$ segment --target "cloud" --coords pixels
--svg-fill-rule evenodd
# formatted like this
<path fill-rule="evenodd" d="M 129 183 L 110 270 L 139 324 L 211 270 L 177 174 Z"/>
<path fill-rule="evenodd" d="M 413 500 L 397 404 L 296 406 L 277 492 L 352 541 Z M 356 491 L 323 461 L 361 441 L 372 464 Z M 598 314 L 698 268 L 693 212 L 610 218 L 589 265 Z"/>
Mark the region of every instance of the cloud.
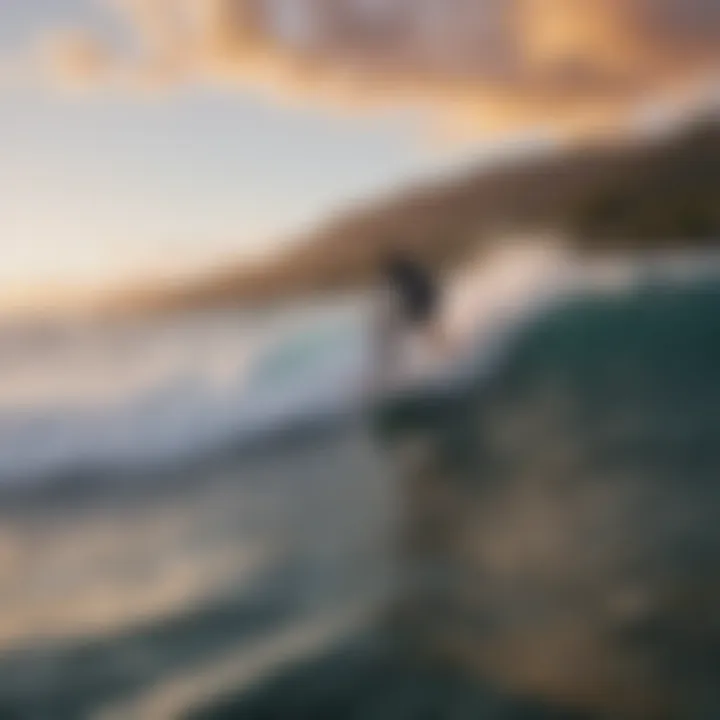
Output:
<path fill-rule="evenodd" d="M 720 3 L 716 0 L 115 0 L 115 12 L 130 30 L 134 47 L 120 51 L 121 69 L 140 82 L 145 79 L 166 84 L 207 83 L 260 88 L 284 99 L 350 109 L 421 105 L 446 121 L 463 123 L 483 132 L 530 126 L 581 126 L 612 123 L 645 104 L 678 97 L 717 79 L 720 66 Z M 106 59 L 97 42 L 81 35 L 58 51 L 55 63 L 66 77 L 97 77 Z"/>
<path fill-rule="evenodd" d="M 90 34 L 79 30 L 55 31 L 41 38 L 39 45 L 40 66 L 46 70 L 53 81 L 62 86 L 73 87 L 84 87 L 97 85 L 108 80 L 113 68 L 114 60 L 106 46 Z"/>

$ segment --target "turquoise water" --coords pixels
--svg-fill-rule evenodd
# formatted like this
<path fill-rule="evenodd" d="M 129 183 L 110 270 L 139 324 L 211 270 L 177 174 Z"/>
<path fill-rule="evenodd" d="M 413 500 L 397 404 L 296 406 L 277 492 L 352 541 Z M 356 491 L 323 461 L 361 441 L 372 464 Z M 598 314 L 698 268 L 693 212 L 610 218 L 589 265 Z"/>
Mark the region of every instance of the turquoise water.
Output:
<path fill-rule="evenodd" d="M 357 366 L 359 374 L 365 358 L 367 337 L 358 319 L 349 316 L 328 325 L 320 324 L 299 330 L 271 345 L 270 349 L 259 357 L 256 362 L 256 369 L 250 380 L 262 386 L 278 383 L 283 386 L 291 385 L 303 379 L 311 380 L 317 385 L 328 370 L 337 372 L 338 368 L 347 371 L 347 366 Z"/>

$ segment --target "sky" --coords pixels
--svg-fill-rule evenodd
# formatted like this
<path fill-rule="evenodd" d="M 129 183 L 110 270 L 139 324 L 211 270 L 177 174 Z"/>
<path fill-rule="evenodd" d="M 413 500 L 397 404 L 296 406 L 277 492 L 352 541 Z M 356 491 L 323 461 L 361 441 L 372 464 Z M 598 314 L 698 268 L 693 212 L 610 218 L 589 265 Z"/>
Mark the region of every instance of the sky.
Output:
<path fill-rule="evenodd" d="M 352 203 L 370 199 L 434 173 L 501 157 L 529 138 L 590 132 L 624 123 L 629 115 L 653 103 L 694 99 L 717 80 L 720 39 L 720 3 L 713 0 L 209 0 L 0 0 L 0 306 L 77 290 L 119 286 L 155 276 L 193 273 L 273 251 Z"/>
<path fill-rule="evenodd" d="M 369 197 L 450 161 L 421 144 L 403 120 L 344 121 L 301 110 L 284 110 L 242 94 L 226 96 L 210 91 L 184 93 L 169 99 L 131 100 L 106 96 L 90 98 L 22 91 L 0 107 L 0 240 L 2 244 L 1 283 L 19 288 L 51 284 L 94 283 L 175 269 L 186 271 L 234 256 L 241 257 L 267 251 L 354 199 Z"/>
<path fill-rule="evenodd" d="M 11 303 L 65 289 L 131 283 L 158 274 L 188 273 L 272 250 L 354 200 L 370 197 L 452 162 L 453 150 L 444 152 L 420 140 L 414 117 L 409 112 L 388 112 L 376 117 L 354 118 L 303 107 L 286 107 L 248 89 L 230 93 L 214 88 L 190 88 L 157 96 L 118 91 L 48 86 L 35 80 L 12 85 L 0 99 L 0 294 Z M 14 47 L 48 28 L 89 20 L 93 5 L 59 0 L 0 0 L 0 49 Z"/>

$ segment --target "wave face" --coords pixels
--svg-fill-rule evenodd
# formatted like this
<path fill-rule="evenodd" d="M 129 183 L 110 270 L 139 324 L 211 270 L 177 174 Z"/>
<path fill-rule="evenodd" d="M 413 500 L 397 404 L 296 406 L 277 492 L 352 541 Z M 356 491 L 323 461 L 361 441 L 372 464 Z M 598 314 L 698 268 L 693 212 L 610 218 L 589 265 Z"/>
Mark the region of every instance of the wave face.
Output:
<path fill-rule="evenodd" d="M 676 265 L 657 264 L 618 293 L 581 292 L 532 324 L 519 338 L 490 383 L 482 383 L 455 400 L 393 408 L 385 425 L 395 447 L 419 437 L 427 444 L 423 462 L 406 466 L 410 527 L 407 551 L 413 569 L 406 610 L 411 634 L 493 685 L 601 717 L 685 718 L 719 714 L 717 679 L 720 666 L 720 530 L 718 523 L 720 452 L 720 280 Z"/>

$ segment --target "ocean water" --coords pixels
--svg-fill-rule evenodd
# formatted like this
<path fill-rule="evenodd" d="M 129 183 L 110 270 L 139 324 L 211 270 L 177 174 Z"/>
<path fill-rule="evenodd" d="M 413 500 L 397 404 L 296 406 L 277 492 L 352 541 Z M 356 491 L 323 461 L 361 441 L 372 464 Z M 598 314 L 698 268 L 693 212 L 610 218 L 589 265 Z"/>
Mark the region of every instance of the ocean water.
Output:
<path fill-rule="evenodd" d="M 363 372 L 362 302 L 350 301 L 252 317 L 227 312 L 118 322 L 114 324 L 55 322 L 2 328 L 0 402 L 0 718 L 172 717 L 220 687 L 248 682 L 268 667 L 304 652 L 366 622 L 388 589 L 387 536 L 393 506 L 381 463 L 352 407 Z"/>
<path fill-rule="evenodd" d="M 495 717 L 534 717 L 524 698 L 555 707 L 610 712 L 598 697 L 620 697 L 612 717 L 643 704 L 606 667 L 630 668 L 643 697 L 661 698 L 656 688 L 692 666 L 677 698 L 693 693 L 695 714 L 716 702 L 706 680 L 714 671 L 715 533 L 716 414 L 717 257 L 622 258 L 590 264 L 553 249 L 520 247 L 506 251 L 449 280 L 446 322 L 453 352 L 427 363 L 423 377 L 399 371 L 402 398 L 390 393 L 389 416 L 366 401 L 373 370 L 369 297 L 254 315 L 220 312 L 102 324 L 58 322 L 3 327 L 0 336 L 0 717 L 40 718 L 293 717 L 454 717 L 447 708 Z M 422 648 L 431 665 L 409 663 L 389 639 Z M 691 626 L 700 608 L 709 618 L 707 626 Z M 323 687 L 346 688 L 328 699 Z M 432 387 L 432 401 L 413 406 Z"/>
<path fill-rule="evenodd" d="M 535 718 L 715 718 L 720 714 L 720 573 L 719 476 L 720 462 L 720 284 L 709 257 L 703 265 L 665 258 L 662 262 L 595 267 L 513 336 L 505 335 L 506 351 L 484 372 L 443 394 L 425 392 L 390 398 L 375 415 L 377 437 L 394 461 L 403 503 L 398 543 L 399 583 L 380 632 L 292 666 L 255 687 L 209 703 L 188 716 L 195 718 L 450 718 L 481 717 L 496 720 L 531 720 Z"/>

